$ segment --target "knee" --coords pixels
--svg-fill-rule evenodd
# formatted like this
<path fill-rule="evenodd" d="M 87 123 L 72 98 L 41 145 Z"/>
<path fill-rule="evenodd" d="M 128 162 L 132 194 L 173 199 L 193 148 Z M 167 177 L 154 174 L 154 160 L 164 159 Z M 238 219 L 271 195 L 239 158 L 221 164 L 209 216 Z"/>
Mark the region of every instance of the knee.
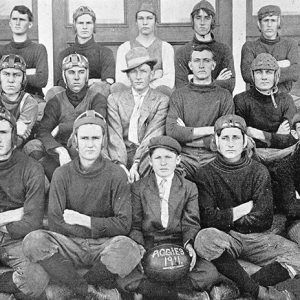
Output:
<path fill-rule="evenodd" d="M 31 232 L 25 236 L 22 245 L 23 252 L 24 254 L 30 261 L 35 262 L 39 261 L 51 256 L 55 253 L 57 252 L 57 246 L 54 245 L 49 239 L 48 233 L 46 231 L 42 230 L 38 230 Z"/>
<path fill-rule="evenodd" d="M 42 158 L 44 154 L 44 147 L 41 141 L 37 139 L 33 139 L 35 140 L 28 141 L 23 147 L 23 152 L 29 156 L 33 157 L 34 159 L 38 160 Z"/>
<path fill-rule="evenodd" d="M 290 228 L 288 229 L 287 234 L 289 238 L 290 239 L 295 242 L 300 246 L 300 221 L 298 221 L 293 224 L 292 224 Z"/>
<path fill-rule="evenodd" d="M 222 232 L 219 230 L 215 228 L 206 228 L 199 231 L 195 239 L 195 248 L 200 245 L 204 245 L 202 244 L 208 245 L 212 244 L 214 241 L 222 236 Z"/>

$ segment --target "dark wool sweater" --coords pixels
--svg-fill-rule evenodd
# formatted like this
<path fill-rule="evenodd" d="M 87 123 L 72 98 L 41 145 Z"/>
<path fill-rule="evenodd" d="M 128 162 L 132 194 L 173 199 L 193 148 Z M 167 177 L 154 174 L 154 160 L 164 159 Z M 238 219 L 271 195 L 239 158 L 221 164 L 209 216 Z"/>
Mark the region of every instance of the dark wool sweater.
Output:
<path fill-rule="evenodd" d="M 88 89 L 85 95 L 81 101 L 77 103 L 73 98 L 72 104 L 67 96 L 68 90 L 58 93 L 51 99 L 46 104 L 43 117 L 40 124 L 37 137 L 41 140 L 46 150 L 47 151 L 62 146 L 66 146 L 73 129 L 73 124 L 76 118 L 82 113 L 87 110 L 94 110 L 99 113 L 106 119 L 107 104 L 107 100 L 102 94 L 98 93 L 95 94 Z M 59 124 L 59 132 L 55 138 L 52 136 L 51 131 Z"/>
<path fill-rule="evenodd" d="M 48 62 L 47 51 L 44 45 L 32 42 L 29 38 L 26 41 L 21 43 L 17 43 L 12 41 L 8 44 L 1 47 L 0 50 L 0 57 L 4 55 L 12 54 L 16 54 L 21 56 L 25 59 L 27 69 L 34 68 L 36 69 L 36 73 L 33 75 L 27 75 L 27 85 L 25 91 L 31 94 L 37 94 L 44 97 L 43 93 L 42 88 L 46 86 L 48 81 Z"/>
<path fill-rule="evenodd" d="M 261 36 L 260 38 L 254 41 L 248 41 L 244 44 L 242 48 L 241 65 L 241 71 L 243 79 L 247 83 L 253 84 L 250 67 L 253 60 L 261 53 L 268 53 L 272 55 L 277 61 L 282 60 L 289 60 L 291 64 L 289 67 L 283 68 L 280 69 L 279 90 L 284 92 L 288 92 L 292 89 L 293 83 L 297 81 L 299 77 L 300 71 L 300 60 L 298 50 L 298 45 L 297 41 L 290 38 L 283 38 L 278 36 L 275 40 L 268 40 Z"/>
<path fill-rule="evenodd" d="M 5 225 L 12 239 L 20 239 L 30 232 L 37 229 L 41 228 L 44 211 L 44 172 L 42 167 L 39 163 L 25 155 L 24 153 L 17 150 L 14 150 L 10 158 L 5 161 L 0 161 L 0 212 L 12 210 L 19 208 L 24 207 L 24 215 L 22 220 Z"/>
<path fill-rule="evenodd" d="M 127 182 L 127 176 L 119 166 L 100 156 L 95 162 L 90 170 L 86 171 L 81 170 L 78 158 L 56 169 L 52 178 L 49 199 L 49 229 L 67 236 L 72 236 L 86 238 L 91 238 L 110 237 L 118 235 L 127 235 L 130 229 L 132 220 L 132 213 L 130 192 L 130 188 Z M 91 217 L 91 229 L 78 225 L 71 225 L 64 222 L 63 214 L 65 209 L 70 209 Z"/>
<path fill-rule="evenodd" d="M 88 59 L 89 63 L 89 78 L 100 79 L 104 81 L 108 78 L 115 79 L 115 62 L 112 50 L 104 46 L 99 43 L 95 42 L 94 37 L 85 43 L 80 45 L 76 36 L 74 44 L 62 51 L 59 55 L 57 69 L 56 81 L 59 86 L 65 87 L 64 81 L 62 77 L 62 62 L 64 58 L 70 54 L 77 53 L 83 55 Z"/>
<path fill-rule="evenodd" d="M 282 149 L 292 145 L 296 143 L 296 140 L 290 135 L 275 134 L 283 120 L 288 120 L 290 124 L 293 117 L 296 112 L 296 107 L 292 98 L 289 94 L 282 92 L 274 93 L 275 101 L 278 107 L 276 109 L 272 102 L 271 96 L 260 94 L 254 87 L 249 90 L 241 93 L 234 97 L 235 108 L 236 114 L 244 118 L 248 126 L 264 131 L 268 144 L 258 140 L 255 140 L 257 147 L 268 147 Z"/>
<path fill-rule="evenodd" d="M 216 68 L 212 72 L 212 78 L 216 79 L 221 71 L 225 68 L 231 70 L 232 74 L 231 78 L 227 80 L 215 80 L 216 84 L 228 90 L 232 93 L 234 89 L 235 83 L 235 73 L 233 57 L 232 53 L 229 47 L 225 44 L 215 41 L 214 36 L 212 41 L 206 42 L 201 42 L 194 36 L 193 40 L 178 49 L 175 54 L 175 84 L 176 88 L 182 87 L 188 84 L 188 75 L 192 73 L 188 65 L 190 58 L 191 53 L 194 46 L 201 45 L 205 44 L 211 48 L 215 55 L 216 64 Z"/>
<path fill-rule="evenodd" d="M 231 94 L 228 90 L 222 88 L 214 83 L 207 85 L 196 85 L 191 82 L 188 85 L 174 91 L 171 97 L 169 109 L 166 122 L 166 133 L 183 144 L 193 141 L 193 130 L 195 127 L 214 126 L 215 121 L 221 116 L 234 113 L 234 106 Z M 182 119 L 186 127 L 184 127 L 177 125 L 177 120 L 178 118 Z"/>
<path fill-rule="evenodd" d="M 243 233 L 252 233 L 267 231 L 271 226 L 273 218 L 273 203 L 270 177 L 268 171 L 265 166 L 245 156 L 238 162 L 233 164 L 226 162 L 219 154 L 216 159 L 198 170 L 195 179 L 198 188 L 201 219 L 204 227 L 214 227 L 224 231 L 234 230 Z M 251 200 L 253 201 L 253 207 L 250 213 L 233 222 L 233 213 L 232 208 Z"/>

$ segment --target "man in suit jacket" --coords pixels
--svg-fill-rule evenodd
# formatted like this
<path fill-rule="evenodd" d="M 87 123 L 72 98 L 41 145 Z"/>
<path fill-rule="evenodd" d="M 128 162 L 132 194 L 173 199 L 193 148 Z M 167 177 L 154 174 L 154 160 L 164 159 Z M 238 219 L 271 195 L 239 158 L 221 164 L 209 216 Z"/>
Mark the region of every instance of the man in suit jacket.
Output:
<path fill-rule="evenodd" d="M 130 274 L 124 278 L 118 280 L 119 284 L 128 291 L 135 291 L 147 295 L 150 299 L 165 297 L 169 299 L 198 299 L 202 300 L 209 299 L 209 295 L 204 290 L 212 285 L 219 276 L 213 265 L 202 259 L 196 259 L 196 255 L 192 245 L 195 237 L 200 229 L 199 208 L 197 204 L 198 198 L 198 193 L 195 184 L 187 180 L 180 175 L 174 172 L 176 167 L 180 161 L 181 146 L 175 139 L 165 136 L 161 136 L 152 138 L 149 143 L 149 160 L 154 172 L 145 177 L 132 185 L 132 193 L 133 221 L 131 231 L 129 236 L 136 241 L 142 255 L 146 251 L 160 244 L 170 243 L 186 247 L 191 257 L 190 271 L 186 277 L 181 279 L 180 282 L 175 281 L 170 284 L 164 284 L 160 282 L 151 280 L 137 268 Z M 190 291 L 187 298 L 187 293 L 186 289 Z"/>
<path fill-rule="evenodd" d="M 142 47 L 137 47 L 131 49 L 126 55 L 127 69 L 123 70 L 127 75 L 131 83 L 131 87 L 126 90 L 111 94 L 108 99 L 108 104 L 107 115 L 109 139 L 108 140 L 108 152 L 112 161 L 116 162 L 124 169 L 128 176 L 130 182 L 137 180 L 146 173 L 149 168 L 147 157 L 147 147 L 150 139 L 155 136 L 159 136 L 165 134 L 165 122 L 168 108 L 169 98 L 165 95 L 149 87 L 150 82 L 153 75 L 153 67 L 157 60 L 150 58 L 148 51 Z"/>

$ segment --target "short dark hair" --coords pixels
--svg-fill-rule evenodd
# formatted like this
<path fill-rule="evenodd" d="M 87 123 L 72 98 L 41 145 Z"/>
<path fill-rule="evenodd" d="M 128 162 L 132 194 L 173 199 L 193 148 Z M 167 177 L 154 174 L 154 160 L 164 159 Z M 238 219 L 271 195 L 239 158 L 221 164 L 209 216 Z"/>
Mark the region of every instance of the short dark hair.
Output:
<path fill-rule="evenodd" d="M 10 18 L 11 18 L 13 11 L 17 11 L 21 14 L 27 14 L 28 16 L 29 21 L 32 22 L 33 20 L 33 15 L 30 9 L 27 7 L 23 5 L 17 5 L 19 6 L 15 6 L 12 10 L 10 14 Z"/>
<path fill-rule="evenodd" d="M 194 45 L 193 44 L 192 49 L 190 53 L 190 60 L 191 62 L 192 54 L 194 51 L 201 52 L 206 50 L 207 51 L 211 52 L 212 54 L 212 58 L 215 62 L 216 61 L 216 57 L 215 53 L 209 46 L 205 44 L 200 44 L 202 45 Z"/>

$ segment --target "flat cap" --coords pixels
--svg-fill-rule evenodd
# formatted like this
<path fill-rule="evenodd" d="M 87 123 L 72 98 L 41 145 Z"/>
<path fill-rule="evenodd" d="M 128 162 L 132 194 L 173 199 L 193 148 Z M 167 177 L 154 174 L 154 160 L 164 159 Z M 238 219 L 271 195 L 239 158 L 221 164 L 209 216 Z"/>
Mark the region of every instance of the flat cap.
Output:
<path fill-rule="evenodd" d="M 274 15 L 279 16 L 281 15 L 281 11 L 279 7 L 275 5 L 268 5 L 260 8 L 258 12 L 258 19 L 259 21 L 263 19 L 264 17 L 268 16 L 272 16 Z"/>
<path fill-rule="evenodd" d="M 197 11 L 201 9 L 205 10 L 206 12 L 214 17 L 215 15 L 215 10 L 211 3 L 205 0 L 202 0 L 199 2 L 194 6 L 192 11 L 191 14 L 192 15 Z"/>
<path fill-rule="evenodd" d="M 247 126 L 245 120 L 241 117 L 236 115 L 230 114 L 229 115 L 225 115 L 221 117 L 215 122 L 214 129 L 215 133 L 220 134 L 223 129 L 228 128 L 238 128 L 244 133 L 246 133 L 247 129 Z"/>
<path fill-rule="evenodd" d="M 168 136 L 157 136 L 159 137 L 154 137 L 150 139 L 148 147 L 148 149 L 164 148 L 169 150 L 174 151 L 178 154 L 182 153 L 181 152 L 181 147 L 179 143 L 173 138 Z"/>

